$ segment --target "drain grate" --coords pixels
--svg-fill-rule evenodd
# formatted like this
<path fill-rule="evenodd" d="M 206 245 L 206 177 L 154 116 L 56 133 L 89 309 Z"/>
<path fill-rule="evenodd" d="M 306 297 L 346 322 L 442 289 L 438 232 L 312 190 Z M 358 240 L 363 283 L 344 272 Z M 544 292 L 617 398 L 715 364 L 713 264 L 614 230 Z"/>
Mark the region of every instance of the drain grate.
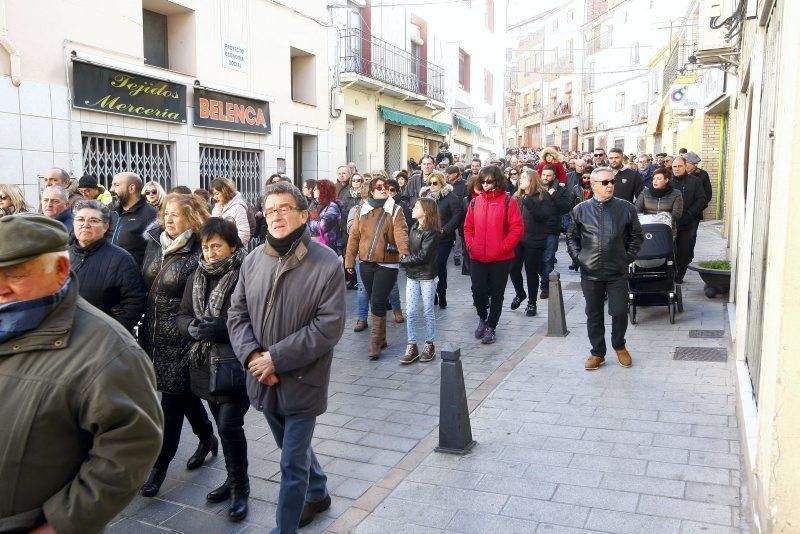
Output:
<path fill-rule="evenodd" d="M 689 330 L 689 338 L 722 338 L 724 335 L 724 330 Z"/>
<path fill-rule="evenodd" d="M 723 362 L 727 361 L 727 350 L 721 348 L 699 347 L 676 347 L 675 353 L 673 359 L 676 360 L 693 361 L 716 362 Z"/>
<path fill-rule="evenodd" d="M 580 291 L 582 290 L 581 283 L 579 282 L 568 282 L 562 285 L 564 290 L 573 291 Z"/>

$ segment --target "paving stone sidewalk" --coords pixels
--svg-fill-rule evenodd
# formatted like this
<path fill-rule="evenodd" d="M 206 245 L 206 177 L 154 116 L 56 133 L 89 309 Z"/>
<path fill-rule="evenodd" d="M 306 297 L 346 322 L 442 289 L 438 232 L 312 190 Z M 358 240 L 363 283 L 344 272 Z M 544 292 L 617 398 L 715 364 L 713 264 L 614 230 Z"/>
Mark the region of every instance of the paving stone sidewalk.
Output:
<path fill-rule="evenodd" d="M 676 347 L 703 347 L 727 349 L 728 338 L 697 338 L 692 336 L 727 329 L 723 301 L 705 299 L 697 273 L 689 272 L 684 285 L 685 312 L 670 326 L 665 308 L 640 309 L 640 324 L 629 327 L 627 339 L 635 364 L 628 370 L 618 365 L 613 351 L 602 368 L 589 373 L 582 368 L 588 353 L 582 297 L 575 291 L 578 278 L 574 273 L 563 273 L 570 335 L 565 338 L 538 337 L 535 347 L 471 414 L 473 433 L 478 443 L 472 453 L 463 457 L 434 453 L 425 454 L 418 465 L 392 480 L 384 480 L 375 502 L 359 503 L 331 526 L 331 530 L 364 533 L 408 532 L 665 533 L 729 533 L 750 532 L 740 514 L 743 495 L 740 472 L 742 464 L 736 414 L 733 362 L 701 362 L 673 360 Z M 702 225 L 697 248 L 697 259 L 723 258 L 725 244 L 717 224 Z"/>

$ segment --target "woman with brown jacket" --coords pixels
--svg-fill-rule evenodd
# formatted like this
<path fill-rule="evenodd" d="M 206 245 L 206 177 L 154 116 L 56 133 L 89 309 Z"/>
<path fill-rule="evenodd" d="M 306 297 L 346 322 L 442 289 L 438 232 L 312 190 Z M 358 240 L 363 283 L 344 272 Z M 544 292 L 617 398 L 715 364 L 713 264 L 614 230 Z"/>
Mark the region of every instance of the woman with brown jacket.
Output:
<path fill-rule="evenodd" d="M 380 355 L 381 349 L 386 348 L 386 304 L 389 294 L 397 279 L 400 259 L 409 254 L 408 241 L 408 228 L 403 211 L 390 196 L 386 178 L 376 177 L 370 183 L 368 197 L 359 210 L 349 236 L 345 260 L 345 267 L 350 274 L 355 273 L 356 257 L 360 260 L 360 275 L 370 300 L 371 318 L 370 322 L 371 342 L 368 356 L 372 359 L 377 359 Z"/>

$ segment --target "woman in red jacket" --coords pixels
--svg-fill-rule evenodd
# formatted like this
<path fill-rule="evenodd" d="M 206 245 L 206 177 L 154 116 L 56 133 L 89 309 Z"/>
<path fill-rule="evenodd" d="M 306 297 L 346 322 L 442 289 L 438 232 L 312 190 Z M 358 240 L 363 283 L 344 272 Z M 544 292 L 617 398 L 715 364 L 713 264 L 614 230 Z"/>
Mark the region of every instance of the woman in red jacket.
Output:
<path fill-rule="evenodd" d="M 538 175 L 541 175 L 545 165 L 554 165 L 556 168 L 556 177 L 561 184 L 566 185 L 567 183 L 567 171 L 565 166 L 561 159 L 560 153 L 553 147 L 545 147 L 540 154 L 540 161 L 537 168 Z"/>
<path fill-rule="evenodd" d="M 524 226 L 518 205 L 506 193 L 507 183 L 502 171 L 494 166 L 488 166 L 481 169 L 478 179 L 483 191 L 480 195 L 469 203 L 464 226 L 464 237 L 471 263 L 470 270 L 473 298 L 479 318 L 478 327 L 475 332 L 475 337 L 482 340 L 482 344 L 493 344 L 496 339 L 495 331 L 501 314 L 504 294 L 512 262 L 515 256 L 515 248 L 523 236 Z"/>

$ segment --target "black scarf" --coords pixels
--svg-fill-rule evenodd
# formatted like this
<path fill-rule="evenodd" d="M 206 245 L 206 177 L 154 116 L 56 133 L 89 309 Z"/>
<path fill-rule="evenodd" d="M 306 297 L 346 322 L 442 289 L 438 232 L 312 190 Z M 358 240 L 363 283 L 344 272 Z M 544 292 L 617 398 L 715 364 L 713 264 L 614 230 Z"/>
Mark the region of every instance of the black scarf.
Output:
<path fill-rule="evenodd" d="M 652 186 L 649 187 L 651 195 L 656 198 L 661 198 L 667 195 L 673 191 L 673 186 L 669 182 L 666 187 L 662 189 L 657 189 Z"/>
<path fill-rule="evenodd" d="M 291 250 L 294 245 L 302 236 L 306 229 L 306 225 L 301 225 L 294 231 L 282 239 L 274 238 L 268 231 L 267 236 L 267 240 L 271 247 L 275 249 L 280 256 L 284 256 Z"/>
<path fill-rule="evenodd" d="M 388 197 L 385 199 L 374 199 L 376 198 L 370 196 L 367 200 L 368 204 L 374 208 L 383 208 L 384 205 L 388 199 Z"/>

